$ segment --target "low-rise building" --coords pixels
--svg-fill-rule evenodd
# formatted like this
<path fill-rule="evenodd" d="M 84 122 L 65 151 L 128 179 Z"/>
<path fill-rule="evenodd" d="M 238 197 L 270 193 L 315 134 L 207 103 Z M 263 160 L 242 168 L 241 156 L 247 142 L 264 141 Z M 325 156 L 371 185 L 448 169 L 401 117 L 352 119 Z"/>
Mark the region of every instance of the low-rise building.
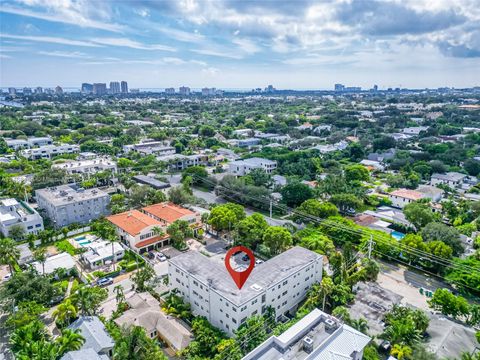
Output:
<path fill-rule="evenodd" d="M 38 273 L 43 274 L 52 274 L 56 270 L 61 268 L 67 270 L 67 272 L 75 268 L 75 262 L 73 258 L 70 254 L 63 252 L 53 256 L 47 257 L 45 263 L 33 262 L 32 265 Z"/>
<path fill-rule="evenodd" d="M 161 156 L 157 157 L 157 160 L 167 163 L 167 165 L 170 171 L 181 171 L 187 168 L 194 166 L 207 166 L 209 162 L 209 158 L 207 154 L 195 154 L 189 155 L 176 154 L 172 155 Z"/>
<path fill-rule="evenodd" d="M 461 186 L 465 178 L 467 178 L 467 175 L 465 174 L 460 173 L 456 172 L 448 172 L 444 174 L 438 173 L 436 173 L 432 174 L 431 179 L 431 185 L 435 185 L 442 184 L 448 185 L 449 187 L 456 188 Z"/>
<path fill-rule="evenodd" d="M 25 140 L 26 139 L 6 139 L 7 146 L 12 149 L 16 151 L 16 150 L 25 149 L 43 146 L 50 145 L 54 144 L 52 138 L 48 137 L 30 137 Z"/>
<path fill-rule="evenodd" d="M 294 247 L 275 257 L 261 264 L 256 264 L 248 279 L 240 291 L 234 283 L 223 264 L 198 252 L 192 251 L 177 256 L 169 260 L 169 280 L 171 285 L 179 290 L 179 295 L 191 305 L 194 314 L 206 317 L 210 323 L 231 335 L 251 316 L 263 314 L 270 306 L 274 311 L 277 319 L 294 309 L 304 298 L 312 285 L 321 281 L 323 256 L 301 247 Z"/>
<path fill-rule="evenodd" d="M 90 269 L 93 270 L 108 264 L 113 261 L 117 262 L 124 257 L 125 251 L 123 247 L 117 242 L 112 243 L 108 241 L 96 241 L 89 244 L 86 247 L 88 250 L 81 255 L 81 259 L 86 266 Z"/>
<path fill-rule="evenodd" d="M 101 320 L 95 316 L 82 316 L 68 326 L 68 329 L 74 330 L 78 330 L 80 334 L 85 340 L 80 350 L 67 352 L 62 358 L 62 360 L 95 360 L 100 359 L 105 360 L 111 358 L 113 354 L 113 348 L 115 344 Z"/>
<path fill-rule="evenodd" d="M 185 349 L 189 345 L 193 338 L 193 334 L 175 318 L 166 314 L 161 310 L 159 301 L 150 294 L 146 292 L 144 293 L 133 293 L 125 300 L 129 307 L 121 316 L 114 320 L 118 326 L 139 326 L 145 329 L 146 333 L 150 338 L 154 339 L 158 338 L 165 342 L 174 352 Z"/>
<path fill-rule="evenodd" d="M 71 174 L 95 174 L 101 171 L 110 171 L 116 174 L 117 170 L 117 164 L 112 160 L 107 158 L 98 158 L 96 159 L 92 159 L 76 161 L 68 161 L 63 163 L 57 164 L 52 165 L 52 168 L 62 169 Z"/>
<path fill-rule="evenodd" d="M 164 190 L 170 187 L 170 184 L 161 181 L 149 176 L 141 174 L 134 176 L 131 178 L 142 185 L 147 185 L 155 189 L 160 190 Z"/>
<path fill-rule="evenodd" d="M 172 223 L 178 220 L 183 220 L 188 222 L 194 231 L 200 226 L 201 220 L 201 214 L 174 204 L 165 202 L 145 207 L 140 210 L 132 210 L 107 217 L 110 222 L 115 225 L 116 229 L 121 241 L 137 252 L 141 253 L 166 246 L 170 244 L 170 240 L 169 236 L 166 232 L 166 228 Z"/>
<path fill-rule="evenodd" d="M 395 190 L 388 194 L 388 197 L 391 202 L 393 207 L 402 208 L 407 205 L 413 202 L 421 199 L 426 198 L 425 194 L 414 190 L 406 189 L 399 189 Z"/>
<path fill-rule="evenodd" d="M 37 212 L 26 203 L 12 198 L 0 200 L 0 232 L 7 238 L 10 234 L 10 230 L 12 227 L 19 226 L 23 229 L 25 234 L 36 234 L 39 232 L 44 230 L 43 219 Z"/>
<path fill-rule="evenodd" d="M 321 311 L 318 309 L 314 309 L 308 314 L 294 325 L 278 336 L 273 335 L 242 358 L 242 360 L 269 360 L 278 359 L 301 360 L 361 360 L 363 357 L 363 352 L 365 348 L 371 341 L 370 337 L 343 323 L 338 319 Z"/>
<path fill-rule="evenodd" d="M 277 162 L 269 159 L 260 158 L 254 157 L 256 158 L 251 158 L 247 159 L 234 161 L 229 164 L 229 172 L 234 175 L 239 176 L 243 176 L 248 174 L 254 169 L 262 169 L 268 174 L 272 173 L 277 167 Z"/>
<path fill-rule="evenodd" d="M 117 236 L 118 235 L 121 242 L 127 245 L 133 250 L 137 252 L 142 253 L 146 251 L 150 251 L 156 248 L 163 247 L 170 244 L 169 238 L 166 234 L 166 227 L 159 221 L 138 210 L 131 210 L 118 214 L 112 215 L 106 218 L 116 227 Z"/>
<path fill-rule="evenodd" d="M 261 139 L 255 138 L 245 138 L 247 139 L 242 139 L 238 141 L 238 147 L 250 147 L 259 145 L 261 141 Z"/>
<path fill-rule="evenodd" d="M 105 192 L 97 188 L 88 189 L 84 189 L 73 184 L 68 185 L 62 185 L 54 187 L 36 190 L 35 195 L 39 208 L 45 210 L 46 214 L 53 222 L 55 227 L 62 227 L 74 223 L 85 224 L 102 216 L 109 214 L 108 206 L 110 202 L 110 196 Z"/>
<path fill-rule="evenodd" d="M 153 154 L 159 156 L 173 155 L 176 152 L 174 147 L 166 145 L 164 141 L 147 141 L 136 144 L 130 145 L 124 145 L 122 149 L 126 152 L 134 151 L 148 155 Z"/>
<path fill-rule="evenodd" d="M 22 156 L 26 157 L 28 159 L 33 160 L 46 159 L 50 159 L 56 156 L 66 154 L 72 154 L 80 152 L 80 148 L 78 145 L 64 144 L 58 145 L 47 145 L 41 146 L 37 148 L 27 149 L 21 151 Z"/>

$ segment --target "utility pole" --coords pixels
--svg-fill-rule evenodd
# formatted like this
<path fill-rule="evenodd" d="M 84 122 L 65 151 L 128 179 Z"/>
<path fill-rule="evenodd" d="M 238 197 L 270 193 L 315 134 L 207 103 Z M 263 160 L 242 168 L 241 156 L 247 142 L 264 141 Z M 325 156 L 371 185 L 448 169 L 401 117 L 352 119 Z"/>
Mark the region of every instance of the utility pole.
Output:
<path fill-rule="evenodd" d="M 270 201 L 269 210 L 270 218 L 272 218 L 272 208 L 273 202 L 272 204 L 272 200 L 270 197 Z"/>
<path fill-rule="evenodd" d="M 373 237 L 371 234 L 370 237 L 368 244 L 368 258 L 371 259 L 371 254 L 374 243 L 373 241 Z"/>

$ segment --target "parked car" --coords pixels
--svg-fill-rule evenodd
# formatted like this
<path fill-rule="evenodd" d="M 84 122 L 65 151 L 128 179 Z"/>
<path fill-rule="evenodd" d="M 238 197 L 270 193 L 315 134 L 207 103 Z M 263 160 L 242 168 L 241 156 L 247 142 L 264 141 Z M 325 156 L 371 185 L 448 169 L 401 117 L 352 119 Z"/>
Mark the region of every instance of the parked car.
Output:
<path fill-rule="evenodd" d="M 255 261 L 255 265 L 256 263 L 257 265 L 263 263 L 264 261 L 260 259 L 256 259 Z"/>
<path fill-rule="evenodd" d="M 148 251 L 147 256 L 149 259 L 154 259 L 155 257 L 155 253 L 151 252 L 149 252 Z"/>
<path fill-rule="evenodd" d="M 158 254 L 156 255 L 158 260 L 162 262 L 167 260 L 167 257 L 162 252 L 158 252 L 160 253 L 156 253 Z"/>
<path fill-rule="evenodd" d="M 13 274 L 9 273 L 7 274 L 3 277 L 3 281 L 9 280 L 12 276 L 12 275 Z"/>
<path fill-rule="evenodd" d="M 113 284 L 113 278 L 109 277 L 105 278 L 103 278 L 98 280 L 97 283 L 98 286 L 107 286 Z"/>

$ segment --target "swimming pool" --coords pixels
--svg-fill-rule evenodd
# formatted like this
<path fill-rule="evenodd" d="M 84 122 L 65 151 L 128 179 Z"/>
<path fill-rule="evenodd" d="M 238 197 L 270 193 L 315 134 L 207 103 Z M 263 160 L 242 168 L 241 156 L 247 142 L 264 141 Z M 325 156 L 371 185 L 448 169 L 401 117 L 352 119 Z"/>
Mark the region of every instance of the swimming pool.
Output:
<path fill-rule="evenodd" d="M 405 234 L 397 231 L 393 231 L 390 235 L 398 241 L 404 238 L 405 236 Z"/>
<path fill-rule="evenodd" d="M 89 235 L 84 235 L 76 237 L 73 239 L 79 246 L 83 247 L 87 246 L 92 243 L 92 241 L 96 238 L 92 235 L 88 234 Z"/>

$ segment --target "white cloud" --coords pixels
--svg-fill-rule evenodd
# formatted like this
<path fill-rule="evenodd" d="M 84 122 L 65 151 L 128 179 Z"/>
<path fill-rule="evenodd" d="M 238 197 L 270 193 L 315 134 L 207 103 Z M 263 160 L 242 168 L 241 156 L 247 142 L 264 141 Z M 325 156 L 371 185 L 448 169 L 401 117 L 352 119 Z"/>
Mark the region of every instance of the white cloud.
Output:
<path fill-rule="evenodd" d="M 126 47 L 135 49 L 146 50 L 158 50 L 163 51 L 174 52 L 177 50 L 174 48 L 166 45 L 156 44 L 144 44 L 137 41 L 126 38 L 115 38 L 110 37 L 106 38 L 94 38 L 90 40 L 93 42 L 99 44 L 110 46 Z"/>
<path fill-rule="evenodd" d="M 135 9 L 134 12 L 138 15 L 144 18 L 150 16 L 150 14 L 149 10 L 144 8 L 139 8 L 141 9 Z"/>
<path fill-rule="evenodd" d="M 155 24 L 151 28 L 161 32 L 169 37 L 178 41 L 184 42 L 199 43 L 205 41 L 205 36 L 201 35 L 198 31 L 193 32 L 189 32 L 177 29 L 171 28 L 159 27 Z"/>
<path fill-rule="evenodd" d="M 233 59 L 241 59 L 244 57 L 243 56 L 233 52 L 231 52 L 231 50 L 220 51 L 208 49 L 191 49 L 192 52 L 203 55 Z"/>
<path fill-rule="evenodd" d="M 92 57 L 82 52 L 74 51 L 70 52 L 66 51 L 39 51 L 38 54 L 42 55 L 58 57 L 71 58 L 89 58 Z"/>
<path fill-rule="evenodd" d="M 47 9 L 48 12 L 38 12 L 23 8 L 8 6 L 4 5 L 0 7 L 0 12 L 39 19 L 52 22 L 63 23 L 82 27 L 98 29 L 115 32 L 122 32 L 125 28 L 125 27 L 115 23 L 110 23 L 104 20 L 96 20 L 87 16 L 85 13 L 85 6 L 87 6 L 87 2 L 81 1 L 82 5 L 80 5 L 80 1 L 75 2 L 66 0 L 64 1 L 27 1 L 26 4 L 29 5 L 41 6 Z M 100 4 L 100 1 L 94 1 L 95 5 Z M 74 3 L 79 5 L 73 6 Z"/>
<path fill-rule="evenodd" d="M 261 51 L 261 48 L 253 41 L 249 39 L 243 38 L 235 38 L 231 41 L 235 44 L 244 52 L 248 54 L 254 54 Z"/>
<path fill-rule="evenodd" d="M 41 42 L 51 43 L 65 45 L 75 46 L 94 47 L 101 47 L 101 45 L 97 44 L 87 41 L 68 39 L 59 37 L 37 36 L 31 36 L 15 35 L 2 33 L 1 36 L 3 38 L 7 38 L 19 40 L 24 40 L 28 41 Z"/>

